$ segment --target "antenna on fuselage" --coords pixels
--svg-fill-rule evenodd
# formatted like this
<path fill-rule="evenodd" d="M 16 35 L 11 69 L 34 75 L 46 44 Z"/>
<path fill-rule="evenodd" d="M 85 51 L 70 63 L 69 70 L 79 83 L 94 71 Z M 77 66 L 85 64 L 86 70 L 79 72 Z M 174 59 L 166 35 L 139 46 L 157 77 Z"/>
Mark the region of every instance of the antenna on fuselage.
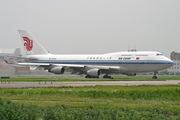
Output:
<path fill-rule="evenodd" d="M 135 45 L 135 47 L 134 51 L 137 51 L 136 47 L 136 43 Z"/>
<path fill-rule="evenodd" d="M 134 52 L 138 51 L 136 50 L 136 46 L 135 44 L 135 48 L 130 50 L 130 48 L 128 51 Z"/>
<path fill-rule="evenodd" d="M 130 50 L 130 43 L 128 46 L 128 53 Z"/>

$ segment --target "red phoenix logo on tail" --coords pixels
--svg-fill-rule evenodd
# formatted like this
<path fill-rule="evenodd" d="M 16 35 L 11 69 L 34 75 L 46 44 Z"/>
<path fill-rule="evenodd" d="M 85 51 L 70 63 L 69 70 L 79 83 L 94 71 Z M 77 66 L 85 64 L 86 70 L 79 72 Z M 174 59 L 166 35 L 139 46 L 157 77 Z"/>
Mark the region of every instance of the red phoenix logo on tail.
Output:
<path fill-rule="evenodd" d="M 22 37 L 24 41 L 25 41 L 24 46 L 26 46 L 27 51 L 31 51 L 33 47 L 33 40 L 31 40 L 27 37 Z"/>

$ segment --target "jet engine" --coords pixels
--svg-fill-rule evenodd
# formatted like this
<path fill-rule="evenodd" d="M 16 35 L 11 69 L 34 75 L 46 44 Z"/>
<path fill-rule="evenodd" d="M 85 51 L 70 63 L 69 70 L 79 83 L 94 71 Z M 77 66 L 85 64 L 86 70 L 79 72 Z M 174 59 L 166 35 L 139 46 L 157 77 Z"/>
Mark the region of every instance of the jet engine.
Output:
<path fill-rule="evenodd" d="M 89 76 L 98 77 L 100 75 L 101 71 L 98 69 L 91 69 L 87 71 L 87 75 Z"/>
<path fill-rule="evenodd" d="M 56 74 L 63 74 L 65 70 L 64 69 L 63 67 L 55 67 L 53 68 L 48 70 L 48 72 L 50 72 Z"/>

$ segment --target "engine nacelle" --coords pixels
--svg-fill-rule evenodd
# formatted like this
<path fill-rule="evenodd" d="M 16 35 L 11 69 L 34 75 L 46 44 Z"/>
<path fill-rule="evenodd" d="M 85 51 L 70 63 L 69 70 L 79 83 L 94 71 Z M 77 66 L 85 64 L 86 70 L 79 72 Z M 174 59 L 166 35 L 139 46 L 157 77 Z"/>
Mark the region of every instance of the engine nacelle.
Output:
<path fill-rule="evenodd" d="M 91 69 L 87 71 L 87 75 L 95 77 L 98 77 L 101 73 L 102 72 L 98 69 Z"/>
<path fill-rule="evenodd" d="M 63 74 L 65 70 L 64 69 L 63 67 L 55 67 L 53 68 L 48 70 L 48 72 L 50 72 L 56 74 Z"/>

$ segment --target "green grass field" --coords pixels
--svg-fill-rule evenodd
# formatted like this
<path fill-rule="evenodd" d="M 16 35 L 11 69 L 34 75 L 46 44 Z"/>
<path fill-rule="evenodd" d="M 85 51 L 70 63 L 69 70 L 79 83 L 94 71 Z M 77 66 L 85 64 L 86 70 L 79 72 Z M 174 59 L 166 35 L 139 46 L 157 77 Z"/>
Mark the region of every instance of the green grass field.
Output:
<path fill-rule="evenodd" d="M 7 114 L 8 111 L 12 111 L 8 114 L 21 114 L 29 119 L 35 117 L 33 118 L 46 119 L 60 119 L 163 119 L 161 120 L 168 119 L 180 119 L 180 84 L 176 85 L 150 85 L 128 86 L 95 86 L 73 87 L 45 87 L 23 88 L 0 88 L 0 98 L 3 98 L 0 101 L 0 119 L 3 115 L 2 119 L 9 119 L 13 116 L 3 116 Z M 8 81 L 67 81 L 104 80 L 103 78 L 97 79 L 86 79 L 82 77 L 76 76 L 36 76 L 12 76 Z M 133 77 L 123 76 L 115 76 L 113 80 L 152 80 L 150 76 L 137 76 Z M 180 78 L 180 76 L 159 76 L 158 80 L 176 79 L 176 80 Z M 24 115 L 25 112 L 28 115 Z"/>
<path fill-rule="evenodd" d="M 113 76 L 114 79 L 103 79 L 103 75 L 102 77 L 101 75 L 99 79 L 88 79 L 84 78 L 84 76 L 82 76 L 82 77 L 77 75 L 71 76 L 60 75 L 58 76 L 10 76 L 10 79 L 0 79 L 0 81 L 156 81 L 173 80 L 180 80 L 180 76 L 165 76 L 167 75 L 163 76 L 158 76 L 158 79 L 152 79 L 152 76 Z"/>
<path fill-rule="evenodd" d="M 9 100 L 14 103 L 25 106 L 38 106 L 32 109 L 41 109 L 40 113 L 45 109 L 50 111 L 54 111 L 54 109 L 63 110 L 63 104 L 69 112 L 65 113 L 68 114 L 73 111 L 76 112 L 80 112 L 82 113 L 90 109 L 92 109 L 97 112 L 96 114 L 101 111 L 104 114 L 103 112 L 107 112 L 114 111 L 111 115 L 115 112 L 115 113 L 119 114 L 118 111 L 122 112 L 121 115 L 127 114 L 132 112 L 132 114 L 136 114 L 141 116 L 140 118 L 146 117 L 155 118 L 149 116 L 158 115 L 156 117 L 160 115 L 159 119 L 169 118 L 169 117 L 173 119 L 180 118 L 180 85 L 142 85 L 138 86 L 96 86 L 74 87 L 50 87 L 28 88 L 0 88 L 0 95 L 3 100 L 7 101 Z M 6 105 L 7 108 L 7 104 Z"/>
<path fill-rule="evenodd" d="M 72 87 L 51 87 L 29 88 L 0 88 L 0 94 L 2 99 L 6 100 L 10 100 L 16 103 L 33 104 L 33 105 L 44 106 L 54 106 L 63 105 L 79 107 L 85 107 L 89 106 L 114 108 L 117 107 L 141 108 L 142 107 L 148 108 L 153 106 L 158 105 L 165 107 L 169 109 L 174 108 L 179 108 L 180 93 L 180 85 L 162 85 L 158 86 L 152 85 L 142 85 L 140 86 L 100 86 Z"/>

